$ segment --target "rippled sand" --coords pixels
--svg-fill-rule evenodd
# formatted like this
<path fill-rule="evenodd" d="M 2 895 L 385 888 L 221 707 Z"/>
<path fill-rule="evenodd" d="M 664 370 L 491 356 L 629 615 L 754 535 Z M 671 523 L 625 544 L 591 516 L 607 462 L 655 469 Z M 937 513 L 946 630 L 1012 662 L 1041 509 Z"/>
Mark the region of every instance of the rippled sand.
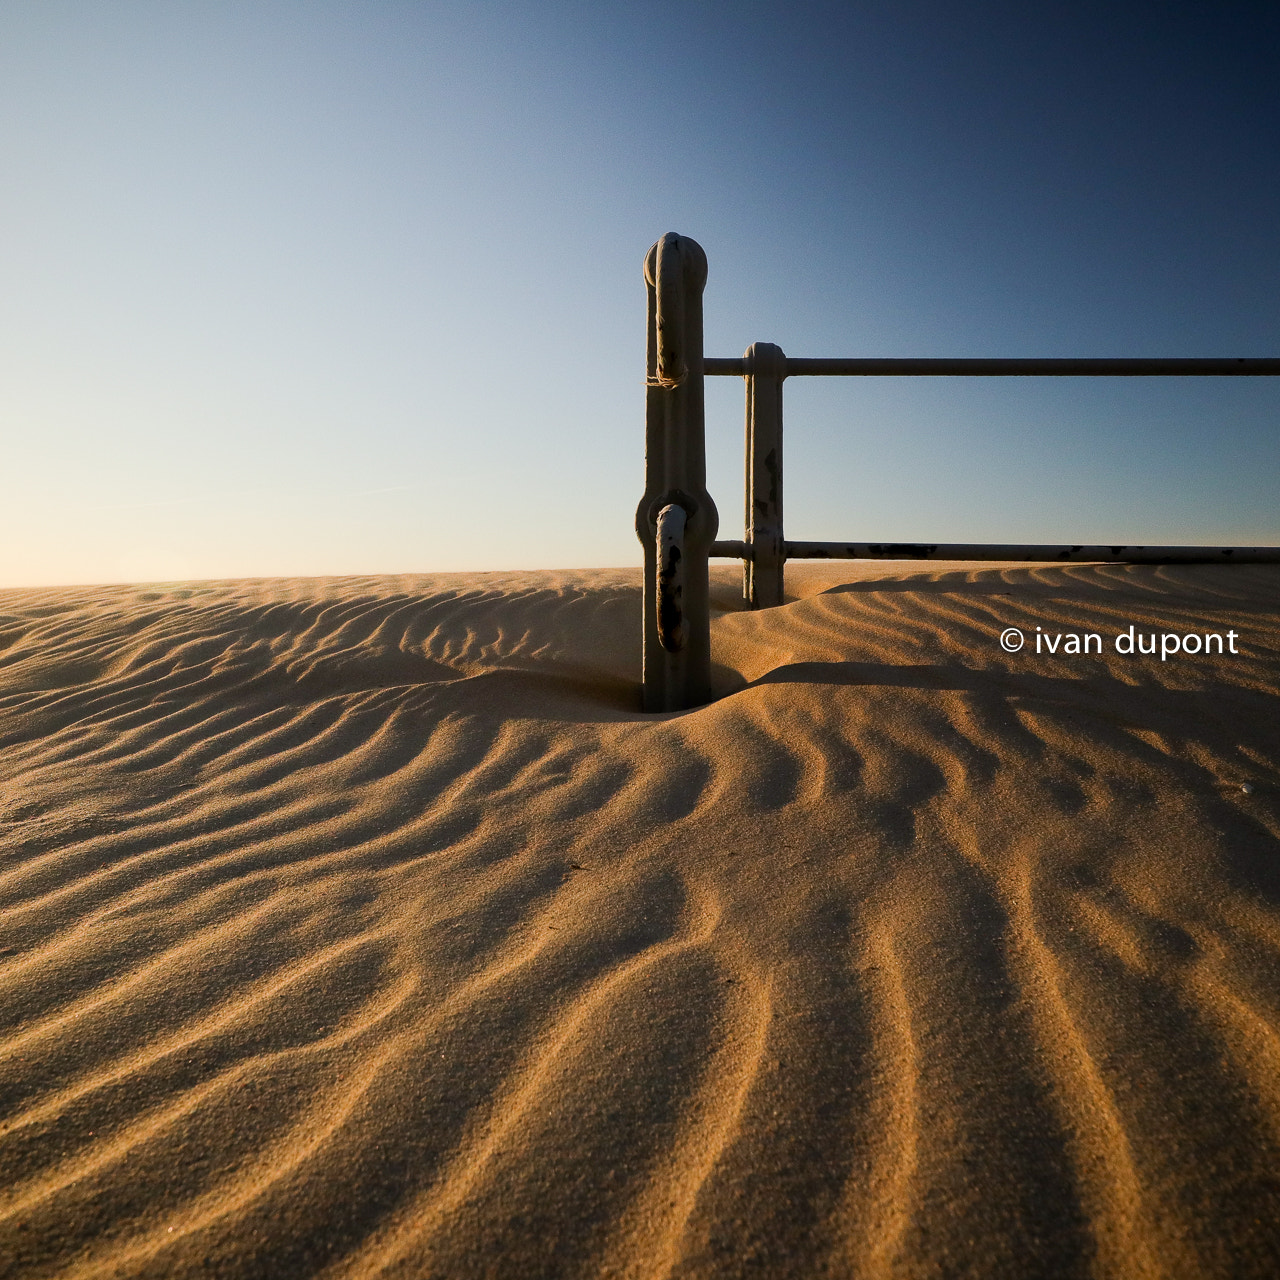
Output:
<path fill-rule="evenodd" d="M 755 615 L 736 611 L 733 569 L 719 569 L 713 641 L 722 700 L 683 716 L 637 712 L 639 587 L 633 571 L 242 582 L 0 592 L 0 1272 L 21 1276 L 1166 1276 L 1277 1276 L 1280 1266 L 1280 578 L 1276 569 L 874 564 L 791 567 L 794 603 Z M 1144 630 L 1240 632 L 1235 657 L 1117 657 L 1110 639 L 1131 623 Z M 1003 653 L 996 637 L 1005 626 L 1103 634 L 1102 658 Z"/>

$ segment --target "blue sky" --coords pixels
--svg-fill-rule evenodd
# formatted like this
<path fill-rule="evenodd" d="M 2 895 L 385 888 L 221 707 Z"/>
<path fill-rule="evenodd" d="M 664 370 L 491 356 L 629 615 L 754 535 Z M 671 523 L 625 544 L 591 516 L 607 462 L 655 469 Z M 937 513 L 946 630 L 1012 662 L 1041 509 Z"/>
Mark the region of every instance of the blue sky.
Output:
<path fill-rule="evenodd" d="M 667 229 L 697 237 L 708 253 L 707 353 L 731 356 L 764 339 L 795 355 L 1280 355 L 1280 10 L 1256 5 L 734 4 L 117 3 L 0 3 L 0 436 L 8 480 L 0 520 L 0 585 L 235 576 L 638 564 L 632 513 L 643 486 L 643 253 Z M 1279 388 L 1273 380 L 794 380 L 787 383 L 787 527 L 796 539 L 1280 543 Z M 742 385 L 717 378 L 708 382 L 709 477 L 725 537 L 741 536 Z"/>

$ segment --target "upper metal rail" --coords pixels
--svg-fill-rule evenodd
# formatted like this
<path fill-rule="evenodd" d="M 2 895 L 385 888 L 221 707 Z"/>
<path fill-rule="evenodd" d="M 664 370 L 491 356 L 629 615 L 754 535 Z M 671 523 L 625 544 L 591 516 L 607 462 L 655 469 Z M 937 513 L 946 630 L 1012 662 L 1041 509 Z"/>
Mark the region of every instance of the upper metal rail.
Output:
<path fill-rule="evenodd" d="M 783 376 L 1168 376 L 1280 376 L 1280 358 L 852 358 L 784 358 Z M 703 358 L 703 373 L 708 376 L 746 376 L 750 371 L 745 358 Z"/>

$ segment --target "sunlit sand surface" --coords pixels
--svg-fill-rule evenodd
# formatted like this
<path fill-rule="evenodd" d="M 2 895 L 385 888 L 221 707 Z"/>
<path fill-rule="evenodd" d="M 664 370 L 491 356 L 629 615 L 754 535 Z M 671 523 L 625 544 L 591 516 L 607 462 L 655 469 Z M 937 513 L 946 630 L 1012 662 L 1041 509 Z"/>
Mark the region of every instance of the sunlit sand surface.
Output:
<path fill-rule="evenodd" d="M 595 571 L 75 588 L 0 592 L 0 1273 L 18 1276 L 997 1276 L 1232 1277 L 1280 1275 L 1280 572 L 1272 568 L 884 564 L 792 566 L 793 603 L 753 615 L 736 609 L 736 569 L 717 568 L 713 647 L 721 700 L 680 716 L 638 713 L 639 573 Z M 1237 656 L 1118 657 L 1111 638 L 1131 624 L 1144 631 L 1239 632 Z M 1102 634 L 1102 657 L 1002 652 L 1002 628 Z"/>

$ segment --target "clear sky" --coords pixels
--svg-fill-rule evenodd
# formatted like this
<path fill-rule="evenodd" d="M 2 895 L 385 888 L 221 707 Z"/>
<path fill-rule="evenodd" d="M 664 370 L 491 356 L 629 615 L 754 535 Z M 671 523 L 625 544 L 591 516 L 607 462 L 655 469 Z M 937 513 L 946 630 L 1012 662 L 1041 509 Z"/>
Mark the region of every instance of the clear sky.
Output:
<path fill-rule="evenodd" d="M 1258 4 L 970 3 L 475 3 L 0 0 L 0 439 L 5 477 L 0 514 L 0 585 L 240 576 L 638 564 L 633 513 L 643 487 L 644 252 L 667 229 L 698 238 L 711 261 L 705 304 L 708 355 L 739 355 L 753 340 L 777 341 L 790 355 L 1280 355 L 1280 8 Z M 1280 385 L 1274 380 L 801 380 L 787 382 L 787 531 L 793 538 L 1280 544 Z M 708 464 L 724 537 L 741 537 L 742 385 L 708 379 Z"/>

